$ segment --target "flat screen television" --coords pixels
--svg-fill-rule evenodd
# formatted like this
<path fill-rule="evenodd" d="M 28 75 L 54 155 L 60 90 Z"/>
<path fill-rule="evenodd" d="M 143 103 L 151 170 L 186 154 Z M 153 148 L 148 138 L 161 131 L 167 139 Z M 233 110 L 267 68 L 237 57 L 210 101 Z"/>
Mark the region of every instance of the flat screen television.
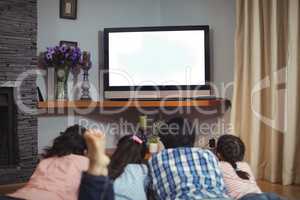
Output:
<path fill-rule="evenodd" d="M 209 49 L 209 26 L 175 26 L 153 27 L 104 28 L 104 99 L 151 99 L 174 98 L 190 98 L 201 97 L 210 95 L 210 86 L 207 84 L 210 80 Z"/>

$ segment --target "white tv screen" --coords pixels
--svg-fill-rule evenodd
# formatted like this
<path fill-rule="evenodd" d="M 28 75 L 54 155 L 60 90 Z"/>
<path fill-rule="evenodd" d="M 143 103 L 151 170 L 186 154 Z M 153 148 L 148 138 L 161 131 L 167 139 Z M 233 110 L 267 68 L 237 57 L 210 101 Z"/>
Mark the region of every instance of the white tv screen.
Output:
<path fill-rule="evenodd" d="M 205 30 L 179 30 L 177 31 L 153 31 L 131 32 L 110 32 L 108 35 L 109 47 L 108 45 L 109 87 L 120 86 L 163 86 L 186 85 L 205 85 Z"/>

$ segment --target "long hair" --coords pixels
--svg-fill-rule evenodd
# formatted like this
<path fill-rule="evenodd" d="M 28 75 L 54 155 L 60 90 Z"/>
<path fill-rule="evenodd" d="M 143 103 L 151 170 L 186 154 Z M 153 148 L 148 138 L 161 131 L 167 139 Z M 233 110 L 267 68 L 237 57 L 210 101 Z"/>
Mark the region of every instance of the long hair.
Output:
<path fill-rule="evenodd" d="M 221 156 L 223 160 L 231 164 L 231 165 L 234 169 L 235 170 L 237 175 L 242 179 L 249 180 L 249 174 L 246 172 L 242 171 L 237 168 L 237 166 L 236 162 L 243 161 L 245 152 L 245 146 L 242 140 L 238 137 L 231 135 L 223 135 L 218 139 L 217 146 L 217 153 Z"/>
<path fill-rule="evenodd" d="M 145 142 L 141 144 L 140 144 L 132 139 L 132 135 L 126 135 L 119 140 L 116 150 L 112 156 L 111 161 L 108 167 L 109 175 L 109 177 L 113 179 L 113 180 L 119 177 L 123 172 L 127 164 L 139 164 L 143 163 L 147 148 Z"/>
<path fill-rule="evenodd" d="M 56 157 L 54 156 L 60 157 L 72 154 L 80 155 L 84 155 L 84 152 L 87 148 L 83 135 L 84 134 L 86 130 L 84 127 L 78 125 L 74 125 L 70 127 L 69 127 L 63 132 L 61 132 L 59 136 L 54 139 L 53 144 L 53 145 L 44 149 L 44 154 L 42 155 L 44 159 L 45 158 Z"/>

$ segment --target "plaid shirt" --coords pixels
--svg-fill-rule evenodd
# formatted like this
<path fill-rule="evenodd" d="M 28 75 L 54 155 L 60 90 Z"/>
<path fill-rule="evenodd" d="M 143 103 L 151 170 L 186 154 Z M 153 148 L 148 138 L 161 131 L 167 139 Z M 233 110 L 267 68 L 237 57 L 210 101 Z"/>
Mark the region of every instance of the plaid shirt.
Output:
<path fill-rule="evenodd" d="M 149 161 L 150 176 L 151 176 L 153 190 L 157 192 L 158 198 L 161 200 L 167 200 L 182 199 L 186 200 L 197 199 L 227 198 L 226 191 L 224 183 L 217 159 L 213 153 L 207 150 L 203 150 L 198 148 L 178 148 L 174 149 L 167 149 L 153 156 Z"/>

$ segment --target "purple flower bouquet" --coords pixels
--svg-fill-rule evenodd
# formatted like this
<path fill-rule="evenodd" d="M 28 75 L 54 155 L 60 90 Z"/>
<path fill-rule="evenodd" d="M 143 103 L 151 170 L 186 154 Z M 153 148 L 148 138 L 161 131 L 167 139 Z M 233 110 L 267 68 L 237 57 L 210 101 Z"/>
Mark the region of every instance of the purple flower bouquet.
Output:
<path fill-rule="evenodd" d="M 82 51 L 77 47 L 69 47 L 64 45 L 62 46 L 48 47 L 46 53 L 45 51 L 44 56 L 46 63 L 48 66 L 52 66 L 60 68 L 68 67 L 69 68 L 73 67 L 79 64 L 80 59 L 82 54 Z"/>
<path fill-rule="evenodd" d="M 69 75 L 70 71 L 74 70 L 78 70 L 78 68 L 80 68 L 86 63 L 83 63 L 83 57 L 86 53 L 81 51 L 81 49 L 77 47 L 69 47 L 65 45 L 62 46 L 48 47 L 46 52 L 45 52 L 41 55 L 43 55 L 44 66 L 50 67 L 54 67 L 56 75 L 56 89 L 55 93 L 56 99 L 61 100 L 65 100 L 68 98 L 67 91 L 67 82 Z"/>

